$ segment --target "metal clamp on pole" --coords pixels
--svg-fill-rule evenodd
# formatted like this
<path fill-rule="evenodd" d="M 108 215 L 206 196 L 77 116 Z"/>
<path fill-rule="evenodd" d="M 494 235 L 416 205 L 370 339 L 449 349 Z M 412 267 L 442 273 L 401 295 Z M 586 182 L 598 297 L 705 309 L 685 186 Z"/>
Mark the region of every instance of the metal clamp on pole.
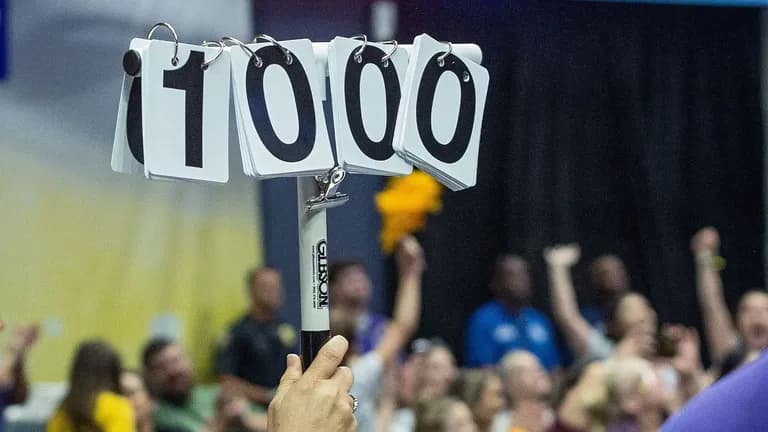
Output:
<path fill-rule="evenodd" d="M 307 210 L 310 212 L 332 208 L 340 206 L 349 201 L 349 195 L 337 192 L 339 186 L 346 176 L 346 171 L 342 168 L 337 166 L 324 175 L 315 177 L 319 191 L 319 195 L 311 199 L 306 202 Z"/>

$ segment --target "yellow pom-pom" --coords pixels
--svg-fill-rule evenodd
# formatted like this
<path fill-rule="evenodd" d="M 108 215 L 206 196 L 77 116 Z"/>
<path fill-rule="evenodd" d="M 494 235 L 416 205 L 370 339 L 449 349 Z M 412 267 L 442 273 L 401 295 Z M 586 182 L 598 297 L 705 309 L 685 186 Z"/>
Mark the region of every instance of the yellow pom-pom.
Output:
<path fill-rule="evenodd" d="M 387 254 L 391 253 L 404 235 L 425 229 L 428 214 L 434 214 L 440 211 L 442 207 L 441 199 L 443 188 L 439 183 L 426 173 L 419 171 L 414 171 L 411 175 L 391 179 L 383 191 L 376 195 L 375 202 L 382 219 L 382 227 L 380 238 L 382 249 Z"/>

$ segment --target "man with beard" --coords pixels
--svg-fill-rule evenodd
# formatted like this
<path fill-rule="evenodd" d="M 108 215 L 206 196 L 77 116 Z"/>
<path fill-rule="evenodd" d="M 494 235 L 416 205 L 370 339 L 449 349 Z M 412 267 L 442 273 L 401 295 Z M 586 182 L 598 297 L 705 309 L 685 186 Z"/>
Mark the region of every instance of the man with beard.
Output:
<path fill-rule="evenodd" d="M 721 259 L 717 256 L 720 242 L 718 231 L 711 227 L 707 227 L 698 231 L 691 240 L 691 248 L 696 262 L 697 288 L 710 355 L 714 363 L 720 366 L 720 374 L 724 375 L 739 366 L 756 358 L 761 351 L 768 347 L 768 293 L 762 290 L 747 291 L 740 299 L 736 315 L 735 326 L 724 300 L 722 282 L 719 272 L 722 268 Z"/>
<path fill-rule="evenodd" d="M 471 367 L 495 365 L 507 352 L 517 349 L 524 349 L 535 355 L 550 372 L 561 365 L 561 357 L 556 345 L 554 330 L 550 321 L 544 314 L 530 306 L 531 284 L 528 263 L 522 258 L 515 255 L 504 255 L 497 260 L 491 288 L 497 299 L 482 306 L 471 316 L 466 335 L 466 349 L 465 362 Z"/>
<path fill-rule="evenodd" d="M 143 367 L 148 386 L 157 403 L 154 419 L 157 428 L 194 432 L 202 431 L 211 432 L 221 432 L 231 430 L 266 431 L 266 415 L 262 413 L 254 413 L 249 410 L 247 400 L 239 394 L 219 390 L 217 386 L 194 386 L 192 362 L 186 351 L 177 343 L 168 339 L 156 338 L 147 343 L 142 354 Z"/>

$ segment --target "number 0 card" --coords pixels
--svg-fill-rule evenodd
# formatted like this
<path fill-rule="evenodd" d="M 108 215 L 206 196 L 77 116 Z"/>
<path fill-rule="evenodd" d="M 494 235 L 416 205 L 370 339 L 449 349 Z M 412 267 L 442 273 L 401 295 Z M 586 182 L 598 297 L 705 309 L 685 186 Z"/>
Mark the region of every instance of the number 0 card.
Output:
<path fill-rule="evenodd" d="M 342 167 L 352 173 L 387 175 L 404 175 L 412 172 L 412 166 L 396 155 L 392 146 L 408 59 L 407 52 L 392 45 L 364 42 L 350 38 L 337 37 L 329 44 L 328 61 L 337 154 L 337 158 Z"/>
<path fill-rule="evenodd" d="M 476 185 L 481 128 L 490 75 L 485 68 L 453 51 L 452 45 L 439 42 L 424 33 L 415 38 L 406 75 L 405 91 L 395 135 L 394 149 L 406 160 L 434 176 L 452 190 L 461 190 Z"/>

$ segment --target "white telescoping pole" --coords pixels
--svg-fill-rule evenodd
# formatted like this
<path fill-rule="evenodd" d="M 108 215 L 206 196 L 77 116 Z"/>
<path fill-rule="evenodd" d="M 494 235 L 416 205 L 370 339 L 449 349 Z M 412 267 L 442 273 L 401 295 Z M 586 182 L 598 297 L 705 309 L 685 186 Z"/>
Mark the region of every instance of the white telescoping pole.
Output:
<path fill-rule="evenodd" d="M 305 368 L 309 366 L 320 348 L 330 338 L 328 280 L 327 251 L 327 236 L 326 209 L 310 210 L 307 203 L 320 193 L 317 182 L 314 177 L 301 177 L 297 179 L 299 244 L 300 293 L 301 305 L 301 349 L 302 361 Z"/>
<path fill-rule="evenodd" d="M 297 184 L 300 286 L 301 318 L 301 353 L 304 367 L 309 367 L 320 348 L 330 338 L 328 260 L 326 209 L 342 205 L 348 201 L 348 195 L 335 192 L 339 185 L 344 179 L 346 175 L 343 169 L 336 167 L 323 176 L 315 177 L 298 177 Z"/>

